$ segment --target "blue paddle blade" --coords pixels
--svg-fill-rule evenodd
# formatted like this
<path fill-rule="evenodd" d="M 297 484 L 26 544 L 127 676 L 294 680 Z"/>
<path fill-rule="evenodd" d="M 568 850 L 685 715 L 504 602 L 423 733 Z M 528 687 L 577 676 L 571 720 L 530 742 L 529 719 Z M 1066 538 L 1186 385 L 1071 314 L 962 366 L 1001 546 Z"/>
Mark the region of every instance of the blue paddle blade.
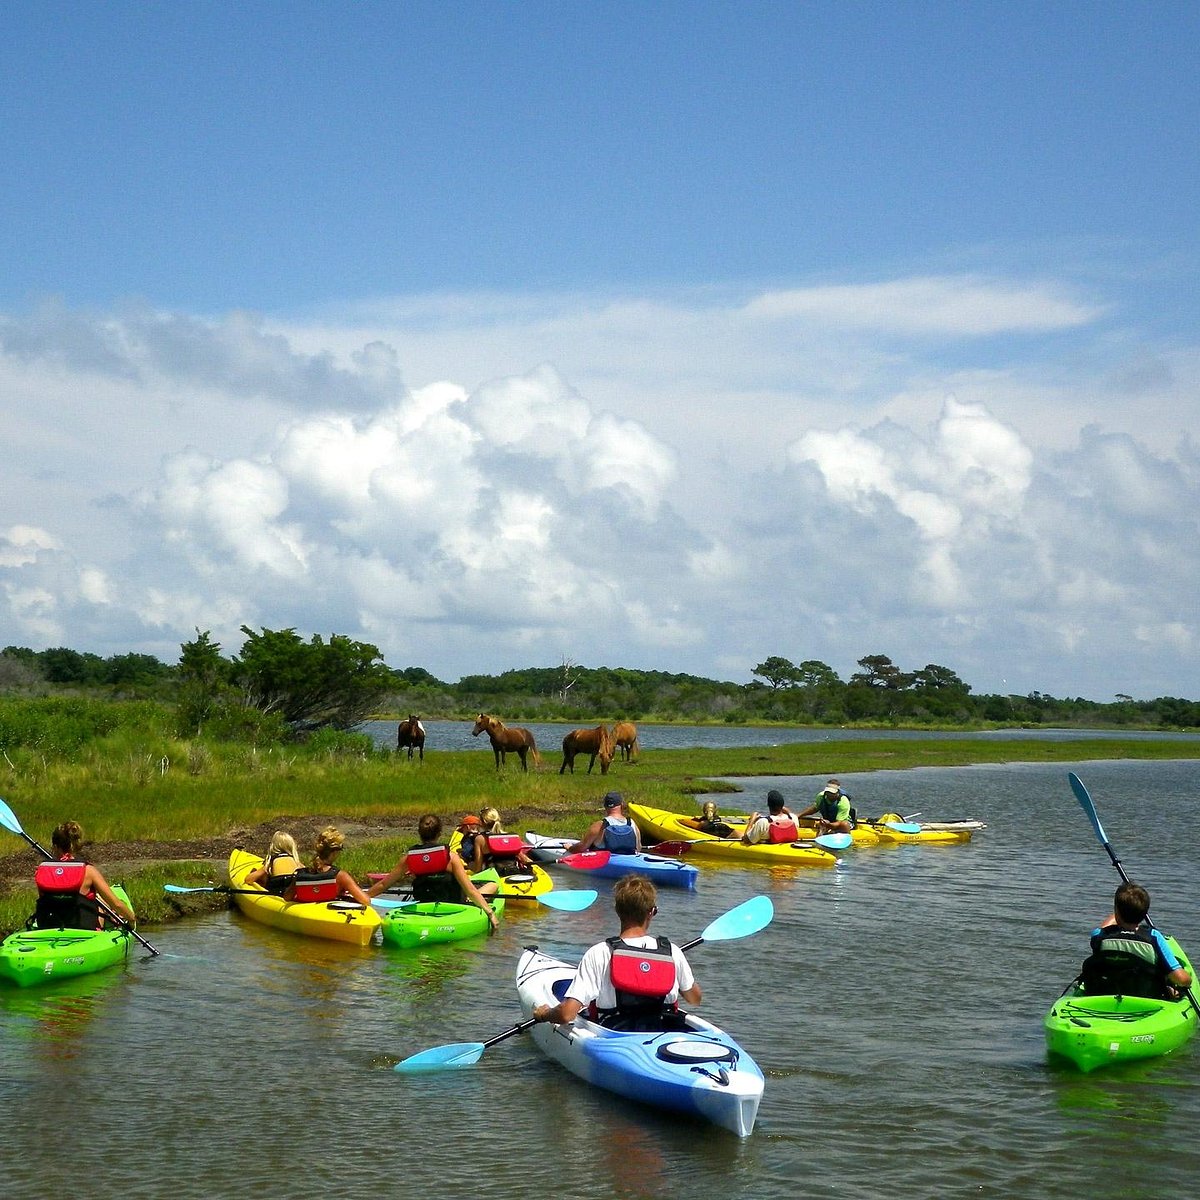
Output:
<path fill-rule="evenodd" d="M 24 831 L 14 812 L 4 800 L 0 798 L 0 823 L 11 832 L 18 835 L 22 835 Z"/>
<path fill-rule="evenodd" d="M 466 1042 L 444 1045 L 427 1049 L 409 1057 L 396 1064 L 394 1070 L 400 1072 L 414 1072 L 468 1066 L 478 1062 L 485 1049 L 484 1043 L 479 1042 Z"/>
<path fill-rule="evenodd" d="M 371 903 L 372 907 L 381 911 L 389 911 L 406 907 L 413 905 L 414 901 L 379 896 L 372 898 Z"/>
<path fill-rule="evenodd" d="M 921 832 L 921 825 L 910 822 L 895 822 L 889 821 L 883 823 L 886 828 L 902 833 L 909 834 L 917 834 Z"/>
<path fill-rule="evenodd" d="M 813 839 L 816 845 L 826 849 L 833 850 L 846 849 L 852 845 L 853 839 L 851 835 L 846 833 L 836 833 L 834 834 L 819 835 Z"/>
<path fill-rule="evenodd" d="M 1088 817 L 1101 843 L 1107 845 L 1108 841 L 1089 793 L 1086 787 L 1075 773 L 1071 772 L 1067 776 L 1078 801 Z"/>
<path fill-rule="evenodd" d="M 581 889 L 562 892 L 553 891 L 537 897 L 541 904 L 554 909 L 571 912 L 584 911 L 597 899 L 598 893 L 594 890 L 585 890 Z"/>
<path fill-rule="evenodd" d="M 761 930 L 773 919 L 774 909 L 771 899 L 765 896 L 756 896 L 742 903 L 711 922 L 701 934 L 702 941 L 730 940 L 748 936 Z"/>
<path fill-rule="evenodd" d="M 164 892 L 179 894 L 187 894 L 201 892 L 211 892 L 215 890 L 212 886 L 202 887 L 187 887 L 168 883 L 163 885 Z"/>

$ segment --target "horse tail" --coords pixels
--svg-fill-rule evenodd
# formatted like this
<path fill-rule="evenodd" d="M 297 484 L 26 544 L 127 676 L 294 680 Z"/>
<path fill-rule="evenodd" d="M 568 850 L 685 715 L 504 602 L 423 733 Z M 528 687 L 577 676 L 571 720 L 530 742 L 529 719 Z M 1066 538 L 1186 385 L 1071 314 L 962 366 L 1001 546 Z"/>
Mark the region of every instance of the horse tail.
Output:
<path fill-rule="evenodd" d="M 532 731 L 526 730 L 525 732 L 527 741 L 528 751 L 533 760 L 535 766 L 541 766 L 541 760 Z"/>
<path fill-rule="evenodd" d="M 639 740 L 636 732 L 630 747 L 630 754 L 632 759 L 636 761 L 639 751 Z"/>

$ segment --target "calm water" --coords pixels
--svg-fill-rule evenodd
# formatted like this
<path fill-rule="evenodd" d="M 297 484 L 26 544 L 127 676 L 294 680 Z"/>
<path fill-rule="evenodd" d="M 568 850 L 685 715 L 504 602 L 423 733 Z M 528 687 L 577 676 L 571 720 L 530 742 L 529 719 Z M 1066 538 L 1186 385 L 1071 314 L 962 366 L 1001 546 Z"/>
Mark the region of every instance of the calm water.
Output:
<path fill-rule="evenodd" d="M 746 1141 L 630 1106 L 580 1083 L 517 1038 L 491 1048 L 473 1069 L 407 1077 L 390 1070 L 399 1057 L 441 1042 L 487 1038 L 519 1019 L 512 976 L 519 947 L 534 942 L 572 956 L 612 928 L 606 889 L 588 913 L 514 912 L 493 940 L 414 953 L 341 948 L 269 931 L 230 912 L 146 932 L 165 954 L 131 961 L 128 969 L 40 992 L 0 991 L 3 1194 L 29 1199 L 85 1188 L 91 1196 L 222 1198 L 280 1186 L 348 1199 L 370 1195 L 477 1190 L 570 1197 L 841 1197 L 1137 1197 L 1188 1192 L 1200 1174 L 1200 1046 L 1168 1059 L 1083 1077 L 1045 1061 L 1040 1019 L 1083 957 L 1087 930 L 1107 910 L 1118 877 L 1069 790 L 1066 765 L 934 769 L 842 777 L 861 809 L 984 819 L 990 824 L 969 846 L 870 848 L 847 852 L 838 870 L 785 873 L 704 867 L 696 893 L 662 893 L 659 926 L 681 941 L 757 890 L 773 896 L 777 919 L 758 936 L 692 951 L 707 1014 L 738 1036 L 768 1074 L 757 1131 Z M 1200 762 L 1079 764 L 1125 867 L 1153 890 L 1155 919 L 1190 948 L 1200 945 L 1193 886 L 1198 867 L 1192 815 Z M 800 799 L 822 781 L 774 779 L 769 783 Z M 87 1149 L 51 1152 L 47 1137 L 67 1134 Z M 767 782 L 747 781 L 747 802 L 762 797 Z"/>

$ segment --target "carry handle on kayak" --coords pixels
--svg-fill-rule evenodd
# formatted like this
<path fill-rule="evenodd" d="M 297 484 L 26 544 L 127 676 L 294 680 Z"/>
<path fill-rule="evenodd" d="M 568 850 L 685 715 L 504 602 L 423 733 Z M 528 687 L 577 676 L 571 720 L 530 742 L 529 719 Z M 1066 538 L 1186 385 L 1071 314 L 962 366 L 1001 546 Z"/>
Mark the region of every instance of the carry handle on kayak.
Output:
<path fill-rule="evenodd" d="M 487 1048 L 528 1029 L 538 1022 L 533 1018 L 528 1018 L 484 1042 L 464 1042 L 442 1045 L 419 1052 L 397 1063 L 394 1069 L 400 1072 L 412 1072 L 469 1066 L 477 1062 Z M 774 918 L 773 902 L 767 896 L 756 896 L 746 901 L 712 921 L 699 936 L 680 948 L 685 951 L 696 947 L 705 942 L 739 939 L 760 931 Z"/>
<path fill-rule="evenodd" d="M 14 812 L 4 800 L 0 798 L 0 823 L 11 832 L 21 837 L 42 856 L 43 860 L 50 860 L 52 856 L 34 839 L 24 830 Z M 157 956 L 160 952 L 135 930 L 133 926 L 118 914 L 98 895 L 95 900 L 99 908 L 111 919 L 124 930 L 131 935 L 153 955 Z"/>

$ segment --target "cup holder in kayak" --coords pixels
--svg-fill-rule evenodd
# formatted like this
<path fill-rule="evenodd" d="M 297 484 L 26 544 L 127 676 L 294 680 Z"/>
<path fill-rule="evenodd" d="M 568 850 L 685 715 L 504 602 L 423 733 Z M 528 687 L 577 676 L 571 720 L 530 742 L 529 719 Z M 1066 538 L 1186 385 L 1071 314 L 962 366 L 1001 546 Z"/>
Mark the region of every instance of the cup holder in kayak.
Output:
<path fill-rule="evenodd" d="M 719 1043 L 692 1039 L 681 1039 L 663 1043 L 657 1047 L 657 1056 L 665 1061 L 690 1064 L 735 1062 L 736 1058 L 735 1050 Z"/>

